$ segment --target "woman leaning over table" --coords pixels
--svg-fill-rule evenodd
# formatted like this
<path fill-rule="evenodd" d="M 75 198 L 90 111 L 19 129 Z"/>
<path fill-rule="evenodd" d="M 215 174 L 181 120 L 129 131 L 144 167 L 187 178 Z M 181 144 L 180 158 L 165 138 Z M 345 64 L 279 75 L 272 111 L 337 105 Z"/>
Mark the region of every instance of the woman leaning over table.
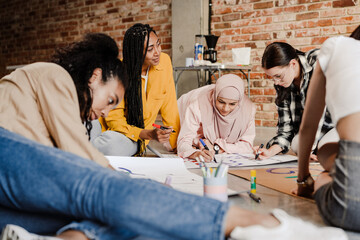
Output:
<path fill-rule="evenodd" d="M 277 96 L 275 101 L 278 111 L 277 135 L 266 144 L 266 148 L 259 149 L 259 158 L 262 159 L 270 157 L 280 153 L 287 153 L 290 147 L 296 154 L 298 151 L 298 134 L 307 95 L 308 88 L 315 66 L 316 60 L 319 50 L 315 49 L 309 51 L 305 53 L 295 49 L 289 44 L 281 42 L 274 42 L 267 46 L 262 57 L 262 67 L 267 75 L 273 78 Z M 326 110 L 323 114 L 321 119 L 313 146 L 313 150 L 312 159 L 316 160 L 316 152 L 320 139 L 322 144 L 337 141 L 338 137 L 335 131 L 329 131 L 333 128 L 330 113 Z M 257 151 L 260 146 L 256 146 L 253 150 Z"/>
<path fill-rule="evenodd" d="M 123 62 L 125 63 L 129 77 L 129 87 L 126 92 L 124 101 L 116 108 L 110 112 L 108 117 L 99 119 L 102 128 L 92 132 L 92 136 L 91 141 L 98 149 L 106 155 L 116 155 L 125 156 L 142 155 L 149 140 L 155 140 L 164 144 L 168 150 L 175 150 L 177 137 L 179 129 L 179 120 L 172 66 L 171 61 L 168 55 L 161 52 L 161 43 L 154 29 L 148 25 L 138 23 L 129 28 L 125 34 L 123 44 Z M 164 125 L 170 128 L 166 130 L 163 130 L 151 127 L 160 112 L 162 119 Z M 176 133 L 171 133 L 173 128 Z"/>
<path fill-rule="evenodd" d="M 42 177 L 41 172 L 51 173 L 56 168 L 71 167 L 64 156 L 65 152 L 76 154 L 72 157 L 76 163 L 76 155 L 89 160 L 83 162 L 84 166 L 93 164 L 90 160 L 104 167 L 109 166 L 108 161 L 90 142 L 88 133 L 91 129 L 91 120 L 104 116 L 123 99 L 127 82 L 123 65 L 118 58 L 118 48 L 114 40 L 105 34 L 94 33 L 86 35 L 84 39 L 58 50 L 53 57 L 52 62 L 37 62 L 18 69 L 0 80 L 0 128 L 2 132 L 2 136 L 7 135 L 14 139 L 18 138 L 17 134 L 41 144 L 28 143 L 23 146 L 21 142 L 13 145 L 7 143 L 7 139 L 2 142 L 7 148 L 2 150 L 4 155 L 0 158 L 3 163 L 2 169 L 9 169 L 0 178 L 2 193 L 9 193 L 5 200 L 0 200 L 0 228 L 9 223 L 21 225 L 32 231 L 39 232 L 50 232 L 54 229 L 62 227 L 78 217 L 61 214 L 54 212 L 47 214 L 36 210 L 41 201 L 50 201 L 43 206 L 50 208 L 55 201 L 57 186 L 52 185 L 54 181 L 61 180 L 63 185 L 70 184 L 67 180 L 72 171 L 54 174 L 47 177 Z M 50 154 L 45 157 L 36 154 L 32 155 L 32 148 L 42 148 L 43 145 L 60 149 L 64 152 L 47 150 Z M 26 174 L 11 170 L 17 163 L 13 158 L 27 160 L 21 163 L 23 171 L 30 171 L 32 176 L 28 176 L 22 184 L 22 179 Z M 24 195 L 37 191 L 32 188 L 43 188 L 43 194 L 34 194 L 31 198 L 33 202 L 29 208 L 23 207 L 30 203 Z M 71 198 L 69 193 L 67 198 L 62 198 L 64 202 L 77 200 Z M 48 165 L 42 164 L 38 165 L 40 158 L 50 163 Z M 33 185 L 31 178 L 39 178 L 40 182 Z M 69 208 L 65 207 L 58 211 L 68 212 Z M 71 232 L 77 236 L 82 236 L 81 232 Z M 64 234 L 68 235 L 69 231 L 64 230 Z M 20 154 L 15 157 L 15 153 Z"/>
<path fill-rule="evenodd" d="M 181 122 L 181 128 L 178 139 L 178 154 L 182 157 L 186 157 L 194 159 L 199 156 L 203 156 L 206 161 L 211 161 L 214 157 L 214 153 L 252 153 L 252 147 L 255 136 L 255 105 L 244 95 L 244 87 L 243 80 L 235 74 L 227 74 L 219 78 L 215 84 L 196 89 L 184 95 L 178 100 Z M 206 150 L 198 139 L 202 139 L 210 150 Z"/>
<path fill-rule="evenodd" d="M 89 34 L 81 41 L 59 50 L 54 56 L 53 62 L 41 62 L 30 64 L 13 72 L 9 75 L 2 78 L 0 85 L 1 90 L 0 121 L 0 126 L 6 129 L 48 146 L 53 146 L 92 160 L 104 166 L 108 164 L 106 158 L 92 146 L 89 140 L 89 133 L 92 127 L 91 120 L 104 116 L 122 100 L 124 91 L 124 73 L 123 66 L 118 58 L 118 48 L 111 37 L 103 34 Z"/>

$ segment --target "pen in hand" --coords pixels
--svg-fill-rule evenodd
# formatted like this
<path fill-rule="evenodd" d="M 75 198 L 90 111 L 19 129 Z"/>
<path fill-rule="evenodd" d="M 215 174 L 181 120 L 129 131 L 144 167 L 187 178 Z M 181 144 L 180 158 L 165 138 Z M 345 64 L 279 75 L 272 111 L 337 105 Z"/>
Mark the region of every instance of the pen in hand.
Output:
<path fill-rule="evenodd" d="M 259 149 L 263 148 L 264 144 L 262 144 L 258 147 L 260 148 L 258 149 L 256 155 L 255 156 L 255 160 L 257 160 L 260 154 L 259 150 L 261 150 Z"/>
<path fill-rule="evenodd" d="M 200 138 L 199 140 L 205 149 L 209 151 L 209 148 L 208 147 L 202 139 Z M 215 158 L 214 156 L 214 162 L 217 163 L 216 159 Z"/>
<path fill-rule="evenodd" d="M 163 126 L 161 126 L 157 124 L 153 123 L 152 126 L 159 129 L 164 130 L 171 129 Z M 172 133 L 175 133 L 177 131 L 173 130 L 172 129 Z"/>

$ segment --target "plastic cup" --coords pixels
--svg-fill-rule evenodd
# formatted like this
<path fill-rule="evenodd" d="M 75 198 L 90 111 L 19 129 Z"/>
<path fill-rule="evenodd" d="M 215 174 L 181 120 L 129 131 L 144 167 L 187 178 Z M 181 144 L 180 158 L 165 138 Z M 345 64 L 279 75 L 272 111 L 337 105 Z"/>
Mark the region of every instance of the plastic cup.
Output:
<path fill-rule="evenodd" d="M 207 197 L 219 200 L 220 201 L 225 202 L 228 200 L 227 187 L 227 176 L 223 177 L 205 177 L 203 178 L 204 186 L 204 196 Z"/>

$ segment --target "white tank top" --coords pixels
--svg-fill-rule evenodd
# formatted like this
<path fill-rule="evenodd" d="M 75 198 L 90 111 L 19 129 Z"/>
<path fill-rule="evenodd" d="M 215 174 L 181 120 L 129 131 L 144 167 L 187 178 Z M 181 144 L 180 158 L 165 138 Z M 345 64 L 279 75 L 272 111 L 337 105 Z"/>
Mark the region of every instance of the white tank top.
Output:
<path fill-rule="evenodd" d="M 347 37 L 341 36 L 331 38 L 325 41 L 321 48 L 318 58 L 321 68 L 326 78 L 326 104 L 331 114 L 332 119 L 335 124 L 342 118 L 349 115 L 360 111 L 360 41 Z"/>

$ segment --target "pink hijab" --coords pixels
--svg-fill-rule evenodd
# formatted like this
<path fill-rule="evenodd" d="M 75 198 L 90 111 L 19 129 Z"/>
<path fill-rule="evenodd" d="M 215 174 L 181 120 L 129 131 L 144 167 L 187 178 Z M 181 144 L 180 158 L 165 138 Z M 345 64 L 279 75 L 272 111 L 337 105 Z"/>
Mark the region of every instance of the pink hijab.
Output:
<path fill-rule="evenodd" d="M 235 143 L 240 140 L 243 134 L 244 134 L 251 119 L 253 108 L 253 103 L 244 95 L 244 85 L 242 79 L 236 75 L 232 74 L 225 74 L 217 80 L 215 85 L 199 97 L 199 102 L 204 136 L 213 144 L 217 138 L 225 139 L 229 143 Z M 222 116 L 217 109 L 215 105 L 218 96 L 234 100 L 239 100 L 238 106 L 230 113 L 226 116 Z"/>

